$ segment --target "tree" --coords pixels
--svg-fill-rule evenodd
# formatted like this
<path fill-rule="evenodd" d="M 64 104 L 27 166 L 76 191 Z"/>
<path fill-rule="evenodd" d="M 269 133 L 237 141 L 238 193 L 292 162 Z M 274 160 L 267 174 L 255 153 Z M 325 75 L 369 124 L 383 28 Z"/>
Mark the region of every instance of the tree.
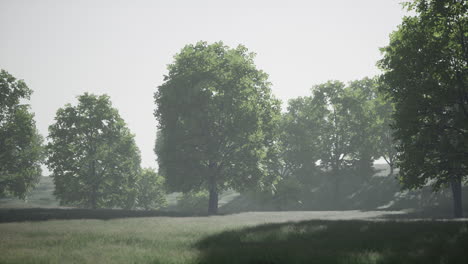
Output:
<path fill-rule="evenodd" d="M 164 178 L 156 173 L 154 169 L 148 168 L 144 168 L 142 171 L 137 183 L 137 206 L 147 210 L 154 209 L 158 209 L 165 205 L 166 201 L 164 189 Z"/>
<path fill-rule="evenodd" d="M 47 164 L 52 173 L 55 186 L 55 194 L 60 200 L 61 204 L 73 205 L 90 208 L 107 207 L 121 207 L 130 208 L 134 206 L 137 193 L 136 184 L 140 171 L 140 153 L 135 143 L 134 138 L 116 109 L 111 106 L 110 98 L 106 95 L 98 96 L 86 93 L 78 97 L 78 106 L 73 106 L 69 104 L 58 110 L 55 118 L 56 122 L 49 127 L 50 132 L 48 137 L 50 141 L 47 147 L 48 155 Z"/>
<path fill-rule="evenodd" d="M 297 178 L 304 185 L 312 185 L 314 175 L 327 174 L 333 186 L 332 194 L 334 203 L 338 206 L 339 188 L 344 175 L 353 173 L 360 176 L 373 174 L 372 163 L 377 156 L 375 114 L 372 107 L 372 100 L 374 96 L 374 80 L 366 78 L 362 80 L 351 82 L 348 86 L 338 81 L 330 81 L 324 84 L 314 86 L 312 90 L 313 95 L 290 100 L 287 113 L 283 114 L 282 125 L 282 131 L 280 139 L 281 157 L 285 165 L 283 177 L 292 177 L 288 173 Z"/>
<path fill-rule="evenodd" d="M 316 126 L 318 126 L 320 131 L 319 141 L 320 143 L 320 153 L 319 157 L 321 167 L 328 171 L 334 182 L 333 199 L 337 205 L 338 201 L 340 183 L 345 172 L 350 173 L 354 170 L 360 173 L 367 173 L 372 171 L 372 162 L 375 158 L 373 134 L 372 116 L 369 115 L 370 111 L 366 111 L 368 97 L 362 89 L 367 88 L 366 80 L 351 82 L 347 88 L 342 82 L 336 81 L 331 81 L 314 87 L 313 92 L 312 103 L 316 111 L 321 115 Z"/>
<path fill-rule="evenodd" d="M 275 142 L 280 112 L 280 102 L 272 96 L 267 76 L 263 71 L 257 69 L 254 64 L 254 55 L 241 45 L 232 49 L 219 42 L 209 45 L 205 42 L 199 42 L 194 45 L 187 45 L 175 57 L 174 63 L 168 66 L 168 75 L 164 77 L 164 82 L 155 94 L 157 108 L 155 114 L 159 122 L 159 135 L 156 149 L 160 171 L 166 179 L 167 184 L 172 191 L 181 191 L 185 192 L 203 190 L 208 190 L 209 194 L 208 210 L 211 215 L 217 213 L 219 191 L 230 188 L 242 190 L 248 187 L 259 186 L 272 170 L 267 165 L 275 163 Z"/>
<path fill-rule="evenodd" d="M 382 154 L 380 145 L 383 143 L 382 138 L 382 129 L 385 125 L 380 122 L 380 115 L 384 110 L 376 107 L 376 102 L 379 97 L 377 89 L 379 84 L 377 79 L 365 77 L 363 79 L 350 82 L 347 89 L 348 91 L 347 96 L 350 100 L 350 110 L 353 122 L 352 130 L 355 135 L 354 145 L 356 150 L 354 154 L 354 170 L 363 177 L 371 176 L 375 173 L 373 166 L 374 160 L 378 159 Z"/>
<path fill-rule="evenodd" d="M 22 80 L 18 80 L 4 70 L 0 70 L 0 75 L 0 196 L 12 195 L 24 199 L 28 191 L 32 189 L 39 180 L 42 173 L 40 165 L 43 160 L 43 150 L 42 146 L 43 140 L 36 128 L 34 120 L 34 116 L 30 111 L 29 105 L 21 104 L 21 100 L 29 99 L 32 92 Z"/>
<path fill-rule="evenodd" d="M 282 177 L 285 178 L 293 175 L 301 179 L 301 182 L 309 182 L 312 175 L 317 169 L 316 163 L 319 159 L 319 150 L 320 146 L 319 138 L 321 133 L 318 125 L 322 114 L 315 111 L 311 97 L 300 97 L 289 100 L 287 112 L 283 114 L 281 122 L 280 147 L 281 145 L 281 160 L 285 163 L 282 170 Z"/>
<path fill-rule="evenodd" d="M 378 64 L 384 72 L 382 78 L 387 85 L 381 87 L 395 103 L 394 124 L 395 138 L 398 142 L 398 163 L 400 178 L 405 188 L 419 188 L 430 183 L 436 191 L 450 182 L 454 200 L 454 217 L 462 217 L 461 183 L 466 180 L 468 175 L 468 93 L 467 87 L 468 75 L 468 43 L 467 39 L 468 19 L 468 2 L 453 0 L 417 0 L 405 4 L 416 15 L 405 17 L 398 30 L 391 34 L 389 46 L 382 48 L 383 58 Z"/>

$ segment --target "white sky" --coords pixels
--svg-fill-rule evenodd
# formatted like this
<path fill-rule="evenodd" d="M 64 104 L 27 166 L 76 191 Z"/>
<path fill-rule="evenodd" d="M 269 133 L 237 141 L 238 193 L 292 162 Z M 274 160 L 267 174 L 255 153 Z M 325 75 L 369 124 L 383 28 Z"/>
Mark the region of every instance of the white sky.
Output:
<path fill-rule="evenodd" d="M 68 103 L 76 104 L 76 96 L 86 92 L 108 95 L 134 134 L 142 155 L 142 166 L 156 167 L 156 157 L 153 151 L 156 129 L 153 94 L 166 73 L 166 65 L 172 62 L 172 58 L 184 45 L 202 40 L 213 42 L 221 40 L 231 47 L 241 43 L 257 54 L 256 66 L 269 74 L 274 94 L 286 104 L 288 99 L 309 94 L 311 86 L 332 79 L 348 81 L 378 74 L 375 64 L 380 57 L 379 47 L 387 46 L 389 34 L 396 28 L 405 13 L 399 4 L 400 0 L 294 0 L 280 1 L 268 0 L 238 0 L 234 1 L 212 0 L 181 1 L 135 0 L 122 1 L 112 0 L 0 0 L 0 66 L 18 78 L 23 79 L 34 92 L 31 103 L 39 130 L 45 136 L 58 108 Z"/>

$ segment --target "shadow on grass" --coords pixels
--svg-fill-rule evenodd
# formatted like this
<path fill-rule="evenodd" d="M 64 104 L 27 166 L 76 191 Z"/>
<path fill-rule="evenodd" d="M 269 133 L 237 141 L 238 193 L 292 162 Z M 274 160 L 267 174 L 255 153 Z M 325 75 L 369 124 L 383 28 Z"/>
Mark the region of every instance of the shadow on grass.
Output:
<path fill-rule="evenodd" d="M 224 232 L 205 238 L 198 243 L 197 247 L 201 252 L 201 258 L 199 263 L 262 263 L 266 264 L 293 263 L 468 263 L 468 222 L 416 221 L 408 222 L 382 221 L 335 221 L 315 220 L 294 223 L 270 224 Z"/>
<path fill-rule="evenodd" d="M 127 210 L 119 209 L 74 209 L 40 208 L 15 208 L 13 209 L 0 209 L 0 223 L 5 222 L 41 221 L 56 219 L 70 220 L 73 219 L 95 219 L 106 220 L 119 218 L 142 217 L 187 217 L 200 216 L 191 214 L 176 212 L 154 211 Z"/>

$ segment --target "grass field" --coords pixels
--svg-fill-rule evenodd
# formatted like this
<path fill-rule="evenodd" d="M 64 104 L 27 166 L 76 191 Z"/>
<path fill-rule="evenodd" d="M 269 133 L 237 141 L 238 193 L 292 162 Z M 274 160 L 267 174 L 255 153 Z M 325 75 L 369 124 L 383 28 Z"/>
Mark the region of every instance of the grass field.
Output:
<path fill-rule="evenodd" d="M 468 222 L 461 221 L 381 220 L 390 216 L 396 216 L 397 212 L 370 211 L 370 212 L 347 211 L 343 212 L 284 212 L 246 213 L 222 216 L 202 217 L 158 217 L 118 218 L 107 220 L 87 219 L 0 223 L 0 263 L 266 263 L 445 263 L 468 263 Z"/>

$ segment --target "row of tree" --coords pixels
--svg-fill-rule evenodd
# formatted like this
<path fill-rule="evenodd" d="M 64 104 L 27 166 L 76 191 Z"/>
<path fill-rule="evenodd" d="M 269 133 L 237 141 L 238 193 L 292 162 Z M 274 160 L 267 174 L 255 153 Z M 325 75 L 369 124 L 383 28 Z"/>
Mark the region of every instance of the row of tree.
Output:
<path fill-rule="evenodd" d="M 218 193 L 229 188 L 244 192 L 245 188 L 274 191 L 285 180 L 294 176 L 302 184 L 310 183 L 317 174 L 327 173 L 334 184 L 334 200 L 338 196 L 340 183 L 347 174 L 354 173 L 365 175 L 373 174 L 373 161 L 383 156 L 390 166 L 392 175 L 396 156 L 395 147 L 390 126 L 393 105 L 378 91 L 382 84 L 376 79 L 367 79 L 351 82 L 348 86 L 338 81 L 332 81 L 313 87 L 311 96 L 290 100 L 286 113 L 281 114 L 279 101 L 272 96 L 266 74 L 254 67 L 253 56 L 242 45 L 232 50 L 221 42 L 208 45 L 205 41 L 185 47 L 175 58 L 174 64 L 170 65 L 168 75 L 156 94 L 157 116 L 160 125 L 156 148 L 160 173 L 165 176 L 171 191 L 194 192 L 209 190 L 209 213 L 217 213 Z"/>
<path fill-rule="evenodd" d="M 314 172 L 327 173 L 333 178 L 335 197 L 339 190 L 341 178 L 353 171 L 371 170 L 372 162 L 381 155 L 388 163 L 393 174 L 394 165 L 400 168 L 399 178 L 405 188 L 418 188 L 431 183 L 436 190 L 450 182 L 453 192 L 455 217 L 462 216 L 461 186 L 468 176 L 468 138 L 467 41 L 467 2 L 454 0 L 415 0 L 404 5 L 416 15 L 403 18 L 403 22 L 390 38 L 390 44 L 382 50 L 384 58 L 378 63 L 384 74 L 376 80 L 368 79 L 352 82 L 347 86 L 341 82 L 333 81 L 313 87 L 312 96 L 290 100 L 288 112 L 281 116 L 278 101 L 271 95 L 270 84 L 265 73 L 255 67 L 253 60 L 254 55 L 241 46 L 231 49 L 219 42 L 209 45 L 204 42 L 186 46 L 175 58 L 175 62 L 168 67 L 169 73 L 155 95 L 157 108 L 156 115 L 159 122 L 159 140 L 156 148 L 160 171 L 164 175 L 171 190 L 184 192 L 204 189 L 209 191 L 209 213 L 217 213 L 217 199 L 219 191 L 229 188 L 241 191 L 247 188 L 273 186 L 291 175 L 310 179 Z"/>
<path fill-rule="evenodd" d="M 22 196 L 34 183 L 40 174 L 40 162 L 45 156 L 56 186 L 55 195 L 65 204 L 88 207 L 157 207 L 163 199 L 162 184 L 170 191 L 193 192 L 204 190 L 209 193 L 208 213 L 217 214 L 219 192 L 228 189 L 243 191 L 248 189 L 273 191 L 288 179 L 295 178 L 303 185 L 319 174 L 325 174 L 330 180 L 336 205 L 342 179 L 348 175 L 371 175 L 373 160 L 383 157 L 390 166 L 392 175 L 394 166 L 400 167 L 399 177 L 405 188 L 417 188 L 430 183 L 437 189 L 448 184 L 452 186 L 456 216 L 461 216 L 461 186 L 468 176 L 468 152 L 467 31 L 467 2 L 453 0 L 415 0 L 405 5 L 417 15 L 405 18 L 398 30 L 391 35 L 390 44 L 382 49 L 383 59 L 377 63 L 384 72 L 381 77 L 350 82 L 331 81 L 313 87 L 312 95 L 291 100 L 286 113 L 281 113 L 279 101 L 272 94 L 267 74 L 255 67 L 253 54 L 241 45 L 231 49 L 221 42 L 210 44 L 203 42 L 185 46 L 175 57 L 155 95 L 156 108 L 155 115 L 159 123 L 155 150 L 157 154 L 160 178 L 154 171 L 140 169 L 140 156 L 132 135 L 107 96 L 81 95 L 77 106 L 68 105 L 58 110 L 55 123 L 50 126 L 49 142 L 44 152 L 28 106 L 20 104 L 21 98 L 28 98 L 32 91 L 23 83 L 2 70 L 1 81 L 1 137 L 0 192 Z"/>

